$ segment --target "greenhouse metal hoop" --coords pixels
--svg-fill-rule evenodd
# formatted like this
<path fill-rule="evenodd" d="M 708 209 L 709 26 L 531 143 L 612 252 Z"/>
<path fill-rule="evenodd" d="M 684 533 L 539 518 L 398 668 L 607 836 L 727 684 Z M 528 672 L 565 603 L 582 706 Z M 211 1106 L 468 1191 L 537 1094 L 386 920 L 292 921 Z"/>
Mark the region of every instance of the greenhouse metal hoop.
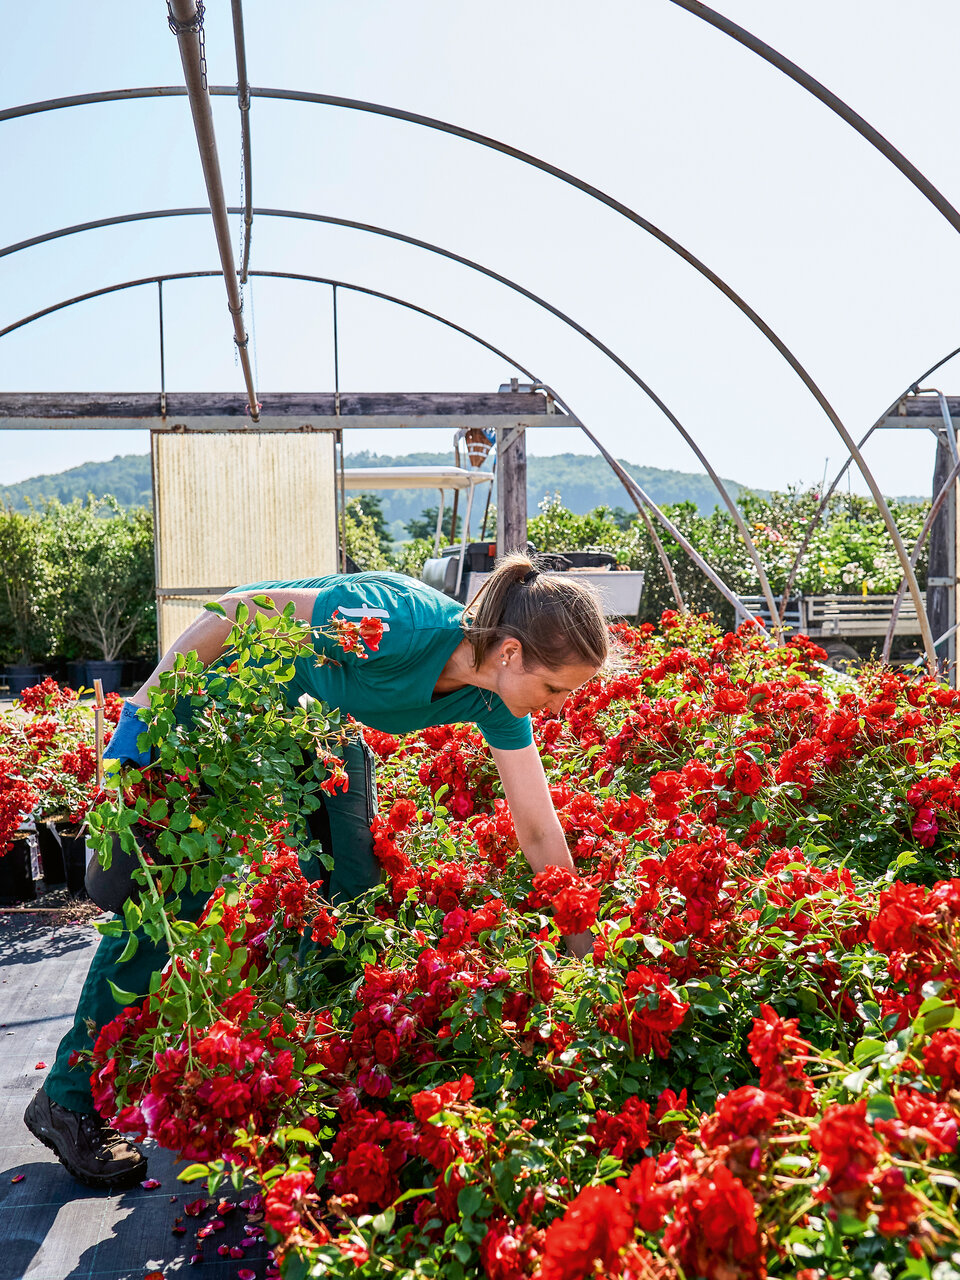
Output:
<path fill-rule="evenodd" d="M 808 548 L 817 524 L 824 512 L 829 501 L 850 465 L 852 458 L 848 456 L 832 481 L 823 494 L 794 560 L 786 580 L 779 611 L 779 617 L 782 624 L 795 578 Z M 918 391 L 921 383 L 925 382 L 930 376 L 960 353 L 960 347 L 956 347 L 937 361 L 912 382 L 896 400 L 892 402 L 876 422 L 869 428 L 860 441 L 858 447 L 862 449 L 884 419 L 892 415 L 900 403 L 905 397 Z M 902 603 L 903 591 L 898 590 L 893 616 L 893 626 Z M 935 647 L 939 645 L 945 637 L 940 637 L 935 643 Z M 912 563 L 916 563 L 915 557 L 911 555 Z"/>
<path fill-rule="evenodd" d="M 740 608 L 750 620 L 757 621 L 753 614 L 722 580 L 640 485 L 622 467 L 577 415 L 571 414 L 587 437 L 592 441 L 623 484 L 642 518 L 664 569 L 677 607 L 683 611 L 685 607 L 672 565 L 650 519 L 650 510 L 682 549 L 734 608 Z M 551 392 L 558 403 L 569 409 L 559 395 L 537 379 L 535 375 L 521 363 L 474 332 L 439 314 L 410 301 L 367 287 L 339 280 L 302 273 L 257 270 L 248 273 L 253 276 L 296 280 L 323 284 L 375 297 L 412 310 L 444 325 L 480 344 L 517 369 L 535 385 Z M 218 276 L 216 270 L 171 273 L 141 278 L 104 287 L 52 304 L 0 329 L 0 338 L 33 322 L 73 305 L 130 288 L 175 280 Z"/>
<path fill-rule="evenodd" d="M 583 337 L 621 368 L 661 411 L 689 445 L 704 466 L 724 500 L 739 531 L 759 577 L 771 618 L 775 617 L 777 608 L 764 568 L 740 512 L 724 487 L 722 481 L 697 443 L 653 389 L 615 352 L 571 317 L 517 282 L 478 263 L 435 244 L 386 228 L 314 212 L 254 207 L 254 216 L 301 219 L 382 236 L 437 254 L 486 276 L 518 293 L 554 316 Z M 181 216 L 207 216 L 208 210 L 203 207 L 184 207 L 174 209 L 145 211 L 93 220 L 48 232 L 0 248 L 0 258 L 61 238 L 87 231 L 145 220 Z M 232 215 L 243 211 L 231 206 L 228 210 Z"/>
<path fill-rule="evenodd" d="M 590 195 L 638 225 L 686 261 L 732 301 L 764 335 L 803 381 L 843 440 L 868 485 L 883 518 L 916 607 L 928 662 L 933 666 L 937 658 L 918 585 L 903 540 L 877 482 L 856 443 L 816 382 L 790 349 L 748 304 L 724 281 L 676 241 L 626 205 L 571 174 L 531 154 L 456 125 L 399 109 L 356 100 L 292 90 L 257 89 L 249 86 L 248 95 L 337 106 L 399 119 L 451 134 L 518 159 Z M 154 86 L 52 99 L 0 111 L 0 121 L 63 107 L 158 96 L 185 96 L 185 88 Z M 210 94 L 233 97 L 237 89 L 226 86 L 210 87 Z M 769 598 L 771 622 L 778 612 Z M 702 5 L 705 14 L 720 18 Z M 752 546 L 748 536 L 744 539 L 749 551 Z M 728 497 L 721 485 L 717 487 L 722 496 Z M 765 573 L 758 573 L 764 586 Z M 861 131 L 870 127 L 863 121 Z"/>

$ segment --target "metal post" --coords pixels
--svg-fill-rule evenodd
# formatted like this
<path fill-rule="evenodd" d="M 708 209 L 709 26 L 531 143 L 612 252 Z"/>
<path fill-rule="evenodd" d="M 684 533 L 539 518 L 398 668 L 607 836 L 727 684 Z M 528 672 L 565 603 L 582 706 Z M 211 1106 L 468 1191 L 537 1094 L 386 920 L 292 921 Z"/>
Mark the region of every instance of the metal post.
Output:
<path fill-rule="evenodd" d="M 260 410 L 248 349 L 248 337 L 243 323 L 242 304 L 230 236 L 230 230 L 218 155 L 202 45 L 203 6 L 195 0 L 167 0 L 170 26 L 177 38 L 221 264 L 240 362 L 246 387 L 252 421 L 259 421 Z"/>
<path fill-rule="evenodd" d="M 165 368 L 164 339 L 163 294 L 163 281 L 158 279 L 159 341 L 160 385 L 160 418 L 166 418 Z"/>
<path fill-rule="evenodd" d="M 332 285 L 333 341 L 334 375 L 335 402 L 335 415 L 340 416 L 339 356 L 337 284 Z"/>

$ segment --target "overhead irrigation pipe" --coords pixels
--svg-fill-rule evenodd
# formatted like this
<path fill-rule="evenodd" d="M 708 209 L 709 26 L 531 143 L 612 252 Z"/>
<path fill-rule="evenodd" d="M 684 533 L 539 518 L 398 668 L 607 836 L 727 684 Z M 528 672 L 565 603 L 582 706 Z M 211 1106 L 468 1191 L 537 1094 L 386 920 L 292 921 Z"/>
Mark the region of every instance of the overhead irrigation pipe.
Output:
<path fill-rule="evenodd" d="M 847 123 L 898 169 L 956 230 L 960 232 L 960 213 L 932 183 L 895 147 L 876 129 L 839 97 L 799 66 L 746 29 L 697 0 L 671 0 L 677 5 L 730 37 L 769 63 L 811 94 Z"/>
<path fill-rule="evenodd" d="M 565 403 L 530 370 L 517 360 L 477 334 L 439 314 L 406 300 L 377 290 L 336 279 L 294 272 L 255 270 L 249 274 L 256 277 L 288 279 L 341 288 L 403 307 L 446 326 L 487 349 L 523 374 L 536 389 L 544 389 L 560 403 Z M 0 328 L 0 338 L 47 316 L 82 302 L 128 289 L 156 283 L 160 287 L 169 281 L 220 276 L 220 271 L 197 270 L 151 276 L 102 287 L 48 306 Z M 683 611 L 685 605 L 672 565 L 651 521 L 647 509 L 638 498 L 631 478 L 617 465 L 614 470 L 640 514 L 663 566 L 677 607 Z"/>
<path fill-rule="evenodd" d="M 240 280 L 241 285 L 245 284 L 248 278 L 253 219 L 252 198 L 252 153 L 250 123 L 250 95 L 247 75 L 242 0 L 231 0 L 237 74 L 237 92 L 238 106 L 241 116 L 241 142 L 244 210 L 243 217 L 244 230 L 241 249 Z"/>
<path fill-rule="evenodd" d="M 207 90 L 205 57 L 203 43 L 203 0 L 167 0 L 170 27 L 177 38 L 210 208 L 234 330 L 234 338 L 242 369 L 252 421 L 259 421 L 260 408 L 248 348 L 248 338 L 243 322 L 242 303 L 232 249 L 228 216 L 217 149 L 210 98 Z"/>
<path fill-rule="evenodd" d="M 921 529 L 911 555 L 911 566 L 915 567 L 926 539 L 949 494 L 951 488 L 960 476 L 960 459 L 955 459 L 954 465 L 933 501 Z M 882 651 L 882 661 L 888 661 L 897 622 L 905 593 L 905 583 L 901 582 L 895 596 Z M 941 643 L 950 633 L 940 638 L 936 643 Z"/>
<path fill-rule="evenodd" d="M 728 508 L 756 571 L 771 619 L 777 617 L 777 607 L 762 563 L 742 516 L 712 465 L 694 439 L 663 401 L 629 364 L 601 340 L 563 311 L 512 279 L 459 254 L 427 241 L 375 225 L 313 212 L 256 207 L 254 211 L 259 217 L 290 217 L 355 230 L 388 238 L 436 254 L 488 277 L 512 290 L 554 316 L 589 342 L 620 368 L 660 410 L 689 445 L 712 479 Z M 156 210 L 99 219 L 46 233 L 0 248 L 0 258 L 33 246 L 83 231 L 155 218 L 204 214 L 205 210 L 197 208 L 180 208 L 167 210 Z M 240 211 L 231 207 L 228 212 L 234 214 Z"/>
<path fill-rule="evenodd" d="M 550 175 L 595 199 L 647 232 L 690 265 L 724 295 L 759 330 L 803 382 L 839 434 L 866 481 L 880 511 L 906 579 L 919 616 L 925 652 L 932 671 L 936 664 L 936 654 L 918 583 L 909 564 L 908 553 L 884 497 L 865 459 L 823 391 L 794 353 L 758 313 L 735 292 L 732 287 L 680 243 L 624 203 L 570 173 L 518 148 L 453 124 L 400 109 L 358 100 L 292 90 L 251 88 L 251 96 L 316 103 L 397 119 L 446 133 L 506 155 Z M 181 90 L 161 86 L 86 94 L 43 101 L 0 110 L 0 121 L 66 107 L 142 97 L 177 95 Z M 215 87 L 211 93 L 233 95 L 233 88 Z M 713 12 L 705 9 L 699 16 Z"/>

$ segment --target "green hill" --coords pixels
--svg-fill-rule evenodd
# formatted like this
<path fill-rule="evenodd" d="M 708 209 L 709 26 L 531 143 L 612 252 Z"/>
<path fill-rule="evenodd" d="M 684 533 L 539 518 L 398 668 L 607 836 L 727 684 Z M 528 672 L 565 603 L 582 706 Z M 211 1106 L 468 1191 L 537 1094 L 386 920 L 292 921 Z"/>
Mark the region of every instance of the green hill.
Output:
<path fill-rule="evenodd" d="M 110 461 L 88 462 L 59 473 L 42 475 L 10 486 L 0 486 L 0 500 L 21 510 L 30 502 L 37 504 L 48 498 L 56 498 L 63 502 L 70 502 L 74 497 L 84 498 L 91 492 L 98 497 L 111 493 L 122 506 L 150 506 L 152 502 L 152 481 L 149 455 L 116 456 Z"/>
<path fill-rule="evenodd" d="M 97 496 L 112 494 L 123 506 L 151 505 L 152 497 L 149 455 L 125 455 L 101 462 L 90 462 L 56 474 L 42 475 L 10 486 L 0 486 L 0 500 L 18 508 L 53 497 L 66 502 L 91 492 Z M 601 457 L 568 453 L 553 456 L 528 456 L 528 490 L 531 516 L 544 495 L 559 492 L 566 507 L 581 514 L 601 504 L 632 509 L 632 503 L 616 477 Z M 718 500 L 708 476 L 641 466 L 622 460 L 628 471 L 657 503 L 693 502 L 703 514 L 711 512 Z M 405 521 L 418 516 L 424 507 L 436 504 L 436 490 L 400 490 L 382 492 L 382 509 L 387 522 Z M 450 452 L 423 452 L 393 455 L 364 452 L 346 455 L 346 467 L 451 465 Z M 735 498 L 742 487 L 734 481 L 724 481 Z"/>

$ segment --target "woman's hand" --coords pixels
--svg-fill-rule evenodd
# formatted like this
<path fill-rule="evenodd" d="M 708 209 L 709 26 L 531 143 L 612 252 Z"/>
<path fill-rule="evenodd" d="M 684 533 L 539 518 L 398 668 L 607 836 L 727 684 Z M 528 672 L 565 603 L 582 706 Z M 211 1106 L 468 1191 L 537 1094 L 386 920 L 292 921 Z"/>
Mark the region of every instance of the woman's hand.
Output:
<path fill-rule="evenodd" d="M 582 959 L 593 953 L 594 935 L 589 930 L 575 935 L 565 935 L 564 940 L 569 954 L 578 959 Z"/>

